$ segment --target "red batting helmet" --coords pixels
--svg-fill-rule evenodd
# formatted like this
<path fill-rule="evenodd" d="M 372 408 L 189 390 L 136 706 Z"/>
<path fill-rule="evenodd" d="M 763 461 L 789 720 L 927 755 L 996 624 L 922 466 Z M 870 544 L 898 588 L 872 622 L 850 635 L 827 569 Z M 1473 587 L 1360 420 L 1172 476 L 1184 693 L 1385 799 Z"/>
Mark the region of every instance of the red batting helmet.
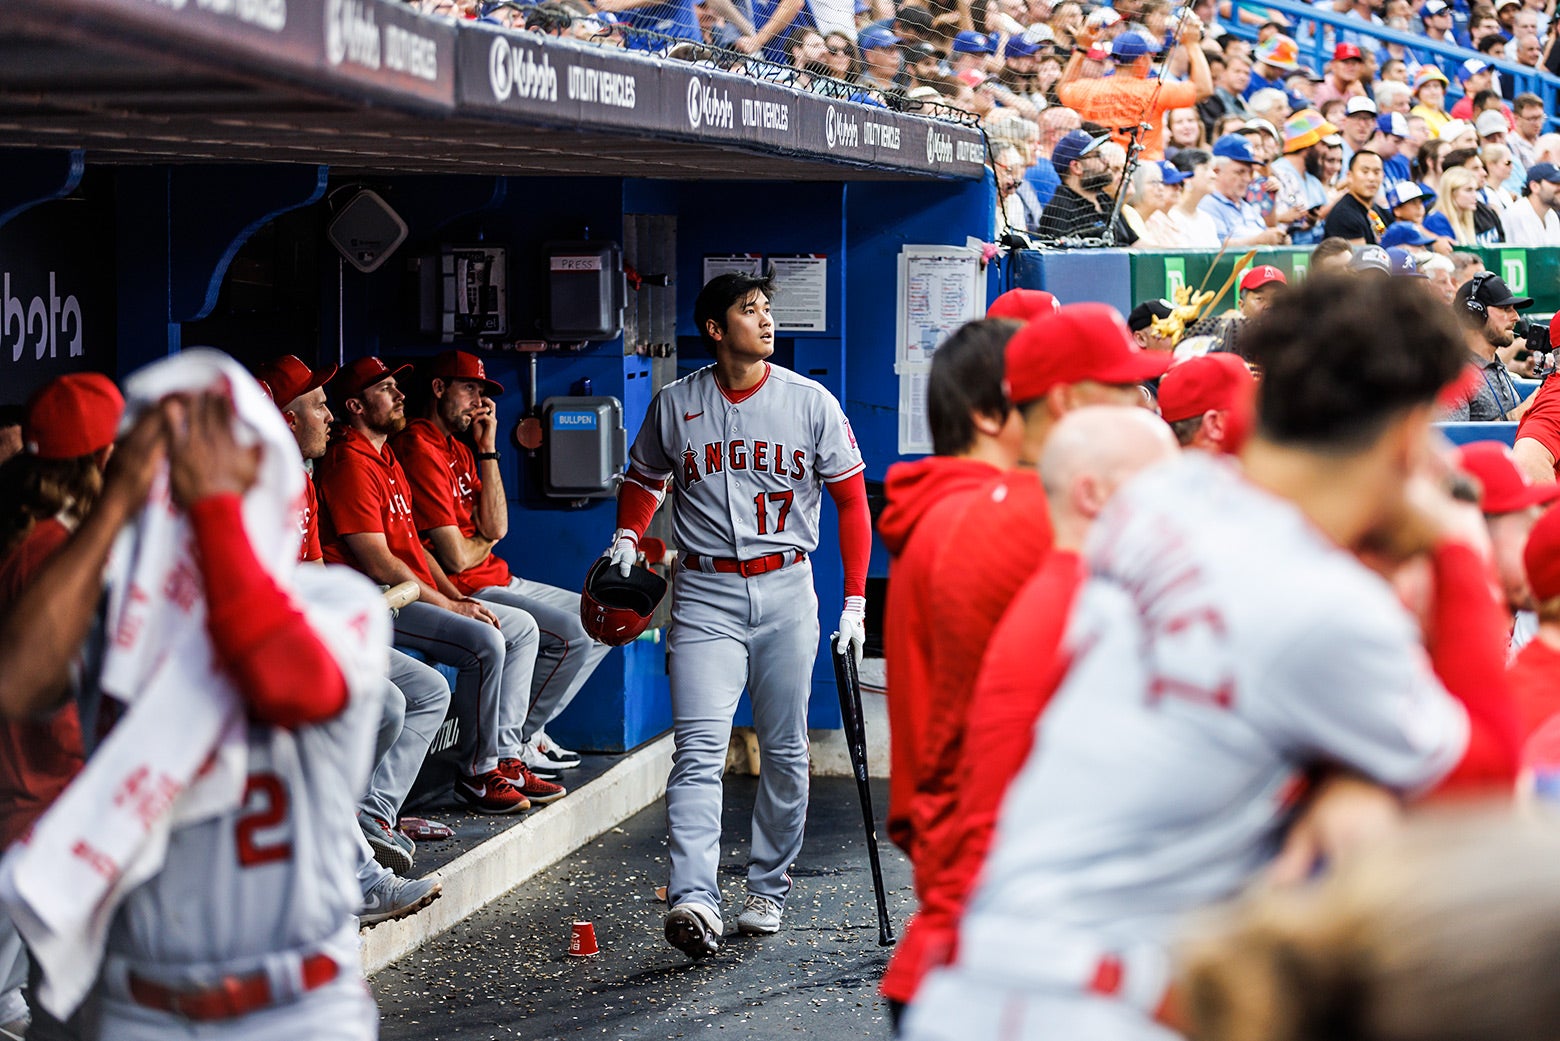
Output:
<path fill-rule="evenodd" d="M 620 646 L 631 642 L 645 630 L 654 611 L 664 595 L 667 587 L 666 579 L 645 567 L 634 565 L 625 578 L 605 555 L 595 562 L 588 573 L 581 599 L 581 619 L 584 629 L 593 639 L 610 646 Z"/>

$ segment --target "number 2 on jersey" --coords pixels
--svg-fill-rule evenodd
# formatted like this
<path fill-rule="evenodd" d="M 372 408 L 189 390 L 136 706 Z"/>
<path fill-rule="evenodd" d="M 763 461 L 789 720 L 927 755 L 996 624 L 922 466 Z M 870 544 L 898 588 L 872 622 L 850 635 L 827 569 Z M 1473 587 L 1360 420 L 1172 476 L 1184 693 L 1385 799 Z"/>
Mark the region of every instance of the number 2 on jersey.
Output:
<path fill-rule="evenodd" d="M 290 806 L 288 791 L 282 779 L 274 773 L 255 773 L 248 777 L 241 806 L 243 811 L 235 826 L 235 841 L 238 860 L 241 867 L 257 866 L 291 858 L 293 850 L 289 835 L 288 813 Z"/>
<path fill-rule="evenodd" d="M 768 493 L 760 493 L 753 498 L 756 511 L 757 534 L 761 536 L 770 534 L 768 527 L 768 505 L 772 503 L 780 503 L 774 533 L 778 534 L 785 531 L 786 523 L 794 497 L 794 492 L 790 491 Z"/>

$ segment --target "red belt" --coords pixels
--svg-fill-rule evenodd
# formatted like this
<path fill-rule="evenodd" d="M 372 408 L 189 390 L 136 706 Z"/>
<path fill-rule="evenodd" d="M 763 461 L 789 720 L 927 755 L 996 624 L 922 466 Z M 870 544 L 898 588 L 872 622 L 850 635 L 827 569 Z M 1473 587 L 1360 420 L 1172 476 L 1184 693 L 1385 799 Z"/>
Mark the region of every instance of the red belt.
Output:
<path fill-rule="evenodd" d="M 184 989 L 171 988 L 143 978 L 132 972 L 127 979 L 130 996 L 142 1006 L 177 1015 L 192 1021 L 208 1021 L 235 1018 L 272 1005 L 274 1000 L 269 979 L 264 972 L 241 976 L 228 976 L 212 986 Z M 305 958 L 301 966 L 301 980 L 304 991 L 312 991 L 334 980 L 340 974 L 337 962 L 326 953 L 316 953 Z"/>
<path fill-rule="evenodd" d="M 786 553 L 778 552 L 744 561 L 728 558 L 701 557 L 695 554 L 684 554 L 685 566 L 692 570 L 704 570 L 702 564 L 707 563 L 714 572 L 739 574 L 746 578 L 777 570 L 787 566 Z M 806 558 L 806 554 L 798 551 L 790 563 L 800 562 Z"/>

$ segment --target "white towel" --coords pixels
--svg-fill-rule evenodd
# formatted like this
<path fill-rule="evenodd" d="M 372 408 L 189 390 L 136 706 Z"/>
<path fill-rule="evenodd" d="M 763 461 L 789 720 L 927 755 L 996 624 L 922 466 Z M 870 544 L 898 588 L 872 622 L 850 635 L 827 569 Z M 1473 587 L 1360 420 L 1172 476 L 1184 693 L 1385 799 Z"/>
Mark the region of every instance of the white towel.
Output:
<path fill-rule="evenodd" d="M 36 824 L 28 841 L 13 847 L 0 864 L 0 902 L 12 916 L 43 970 L 42 1003 L 63 1019 L 80 1004 L 96 976 L 108 927 L 123 897 L 161 869 L 171 828 L 230 810 L 240 802 L 246 767 L 245 715 L 239 693 L 216 665 L 205 627 L 205 599 L 187 518 L 170 507 L 167 467 L 156 479 L 146 507 L 116 542 L 105 576 L 108 604 L 101 688 L 129 709 L 70 786 Z M 258 481 L 243 499 L 244 523 L 259 563 L 284 590 L 292 588 L 299 540 L 295 505 L 304 491 L 296 444 L 280 414 L 254 380 L 231 357 L 197 348 L 151 365 L 127 380 L 125 426 L 169 393 L 226 389 L 232 396 L 239 443 L 263 446 Z"/>

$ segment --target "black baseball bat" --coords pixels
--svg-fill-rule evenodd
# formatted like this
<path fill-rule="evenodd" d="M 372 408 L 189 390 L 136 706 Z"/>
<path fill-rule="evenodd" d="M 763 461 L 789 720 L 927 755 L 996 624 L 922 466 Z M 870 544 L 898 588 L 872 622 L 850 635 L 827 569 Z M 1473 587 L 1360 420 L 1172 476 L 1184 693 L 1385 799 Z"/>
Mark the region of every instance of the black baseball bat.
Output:
<path fill-rule="evenodd" d="M 837 632 L 830 641 L 845 738 L 857 784 L 867 842 L 878 915 L 879 946 L 892 946 L 896 941 L 888 910 L 876 833 L 867 762 L 865 730 L 861 704 L 859 679 L 854 653 L 848 648 L 843 653 L 835 648 L 838 636 Z"/>

